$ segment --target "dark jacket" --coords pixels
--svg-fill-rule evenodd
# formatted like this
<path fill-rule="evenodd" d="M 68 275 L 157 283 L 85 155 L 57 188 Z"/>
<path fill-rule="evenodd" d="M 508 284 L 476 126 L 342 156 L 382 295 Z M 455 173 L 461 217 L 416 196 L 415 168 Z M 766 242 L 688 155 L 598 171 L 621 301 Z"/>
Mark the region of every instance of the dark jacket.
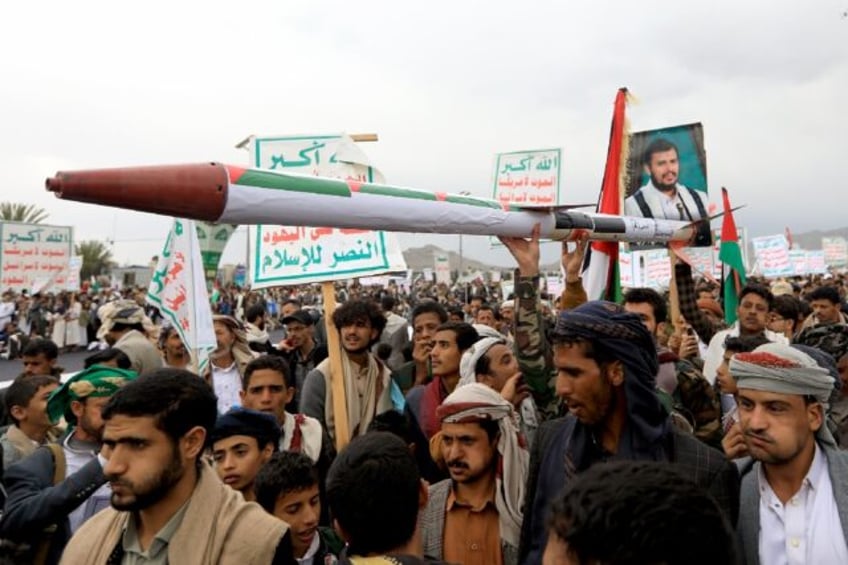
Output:
<path fill-rule="evenodd" d="M 539 429 L 536 442 L 532 445 L 519 554 L 519 562 L 529 564 L 540 563 L 547 537 L 545 522 L 550 504 L 566 486 L 566 478 L 564 466 L 566 450 L 577 419 L 571 415 L 546 422 Z M 739 507 L 739 476 L 736 466 L 727 460 L 723 454 L 693 437 L 676 431 L 667 435 L 666 452 L 670 461 L 684 474 L 706 489 L 716 500 L 732 525 L 736 523 Z"/>
<path fill-rule="evenodd" d="M 95 458 L 54 487 L 53 480 L 55 465 L 52 454 L 49 449 L 41 447 L 28 457 L 10 466 L 5 472 L 4 481 L 7 491 L 7 498 L 0 526 L 0 537 L 17 543 L 36 544 L 41 538 L 44 529 L 55 523 L 56 527 L 47 563 L 57 563 L 64 548 L 71 536 L 68 515 L 87 500 L 106 480 L 100 462 Z"/>

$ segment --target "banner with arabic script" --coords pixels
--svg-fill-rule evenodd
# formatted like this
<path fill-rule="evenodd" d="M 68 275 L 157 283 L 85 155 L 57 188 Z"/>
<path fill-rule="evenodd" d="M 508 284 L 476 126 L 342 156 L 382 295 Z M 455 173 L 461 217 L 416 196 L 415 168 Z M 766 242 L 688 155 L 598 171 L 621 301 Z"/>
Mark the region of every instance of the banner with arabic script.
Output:
<path fill-rule="evenodd" d="M 51 287 L 62 290 L 66 288 L 73 243 L 73 227 L 67 227 L 9 222 L 0 222 L 0 288 L 13 290 L 17 292 L 24 290 L 37 292 Z"/>
<path fill-rule="evenodd" d="M 255 255 L 251 258 L 253 287 L 257 288 L 345 279 L 395 271 L 404 271 L 406 266 L 399 247 L 390 245 L 384 232 L 365 230 L 326 228 L 286 227 L 261 225 L 255 227 Z"/>
<path fill-rule="evenodd" d="M 790 257 L 788 242 L 783 234 L 752 238 L 758 274 L 768 278 L 792 276 L 796 273 Z"/>
<path fill-rule="evenodd" d="M 185 347 L 192 355 L 193 362 L 197 367 L 198 374 L 202 374 L 208 363 L 208 354 L 216 345 L 211 309 L 204 278 L 204 271 L 199 242 L 194 220 L 175 219 L 164 245 L 146 295 L 146 301 L 158 308 L 160 312 L 176 329 Z"/>
<path fill-rule="evenodd" d="M 305 228 L 260 225 L 250 230 L 257 235 L 250 242 L 250 261 L 251 285 L 255 288 L 345 279 L 353 277 L 373 275 L 407 269 L 397 239 L 394 233 L 328 228 Z M 351 138 L 345 134 L 251 137 L 249 147 L 253 167 L 368 183 L 385 183 L 383 175 L 371 165 L 369 159 Z M 274 234 L 278 235 L 278 242 L 274 242 Z"/>
<path fill-rule="evenodd" d="M 531 206 L 553 206 L 559 203 L 560 174 L 561 166 L 561 149 L 546 149 L 509 152 L 496 155 L 493 198 L 503 204 L 514 204 Z"/>

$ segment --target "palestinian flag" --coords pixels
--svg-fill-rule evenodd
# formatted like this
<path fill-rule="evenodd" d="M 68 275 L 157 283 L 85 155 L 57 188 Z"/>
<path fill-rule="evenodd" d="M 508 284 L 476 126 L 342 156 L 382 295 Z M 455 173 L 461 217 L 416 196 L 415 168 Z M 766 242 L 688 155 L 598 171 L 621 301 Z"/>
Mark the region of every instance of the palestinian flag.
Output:
<path fill-rule="evenodd" d="M 737 230 L 726 188 L 722 188 L 723 208 L 723 219 L 721 235 L 721 244 L 719 258 L 722 264 L 723 276 L 722 281 L 725 317 L 728 324 L 736 323 L 737 316 L 737 310 L 740 292 L 746 281 L 746 274 L 741 249 L 739 245 Z"/>
<path fill-rule="evenodd" d="M 625 111 L 628 95 L 627 88 L 620 88 L 615 99 L 607 159 L 597 208 L 597 212 L 620 216 L 623 210 L 624 191 L 624 178 L 629 150 L 629 137 L 626 124 Z M 583 284 L 589 300 L 607 300 L 619 303 L 622 295 L 618 267 L 619 243 L 614 241 L 592 241 L 587 251 L 582 272 Z"/>

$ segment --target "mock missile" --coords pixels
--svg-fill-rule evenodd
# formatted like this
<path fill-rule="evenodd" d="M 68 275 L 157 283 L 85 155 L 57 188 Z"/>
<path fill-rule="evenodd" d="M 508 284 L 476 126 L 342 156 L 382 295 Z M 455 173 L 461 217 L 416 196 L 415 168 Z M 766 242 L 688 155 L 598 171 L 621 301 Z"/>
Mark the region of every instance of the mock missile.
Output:
<path fill-rule="evenodd" d="M 427 233 L 527 237 L 538 222 L 541 237 L 556 240 L 573 240 L 586 233 L 590 239 L 635 242 L 692 242 L 699 225 L 686 222 L 581 212 L 571 207 L 532 203 L 501 203 L 494 199 L 347 180 L 334 179 L 212 163 L 63 171 L 46 180 L 46 188 L 59 198 L 164 215 L 219 223 L 306 226 L 330 226 L 338 228 Z"/>

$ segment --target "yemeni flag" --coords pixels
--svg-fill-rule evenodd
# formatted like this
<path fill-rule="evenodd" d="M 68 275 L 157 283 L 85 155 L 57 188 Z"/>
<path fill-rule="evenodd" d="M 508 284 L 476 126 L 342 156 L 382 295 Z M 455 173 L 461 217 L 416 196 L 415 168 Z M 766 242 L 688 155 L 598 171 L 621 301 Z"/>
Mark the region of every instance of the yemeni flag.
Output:
<path fill-rule="evenodd" d="M 628 93 L 627 88 L 620 88 L 616 96 L 610 134 L 607 159 L 597 208 L 597 212 L 614 215 L 621 215 L 623 210 L 624 180 L 628 155 L 629 141 L 625 116 Z M 589 300 L 607 300 L 620 303 L 622 295 L 618 268 L 619 242 L 593 241 L 587 250 L 582 272 L 583 284 Z"/>
<path fill-rule="evenodd" d="M 722 281 L 725 317 L 727 324 L 734 324 L 737 319 L 737 310 L 740 292 L 746 281 L 746 274 L 740 246 L 739 245 L 737 230 L 726 188 L 722 188 L 723 208 L 723 218 L 719 259 L 722 263 L 723 277 Z"/>

